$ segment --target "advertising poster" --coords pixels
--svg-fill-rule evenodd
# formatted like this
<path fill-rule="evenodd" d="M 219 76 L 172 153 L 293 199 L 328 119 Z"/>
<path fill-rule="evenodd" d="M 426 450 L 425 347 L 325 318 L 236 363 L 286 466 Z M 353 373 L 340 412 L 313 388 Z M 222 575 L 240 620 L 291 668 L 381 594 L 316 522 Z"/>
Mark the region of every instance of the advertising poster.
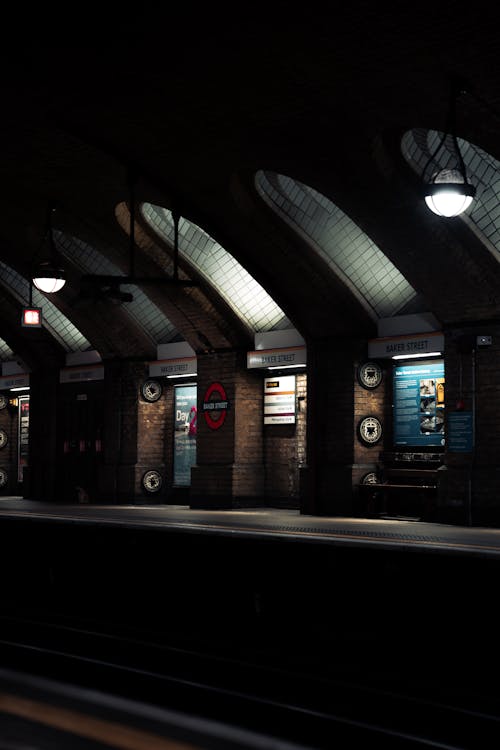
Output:
<path fill-rule="evenodd" d="M 289 376 L 269 377 L 264 379 L 264 424 L 294 424 L 296 420 L 296 416 L 295 399 L 296 395 L 295 376 Z"/>
<path fill-rule="evenodd" d="M 393 380 L 394 428 L 394 445 L 423 446 L 444 446 L 445 418 L 445 399 L 444 394 L 445 380 L 443 359 L 432 363 L 422 364 L 410 364 L 395 366 Z"/>
<path fill-rule="evenodd" d="M 28 464 L 29 432 L 29 395 L 18 397 L 18 413 L 19 417 L 18 434 L 18 481 L 23 482 L 24 469 Z"/>
<path fill-rule="evenodd" d="M 197 409 L 197 385 L 175 386 L 174 407 L 175 413 L 174 436 L 174 463 L 173 482 L 174 486 L 190 486 L 191 480 L 191 468 L 196 462 Z"/>

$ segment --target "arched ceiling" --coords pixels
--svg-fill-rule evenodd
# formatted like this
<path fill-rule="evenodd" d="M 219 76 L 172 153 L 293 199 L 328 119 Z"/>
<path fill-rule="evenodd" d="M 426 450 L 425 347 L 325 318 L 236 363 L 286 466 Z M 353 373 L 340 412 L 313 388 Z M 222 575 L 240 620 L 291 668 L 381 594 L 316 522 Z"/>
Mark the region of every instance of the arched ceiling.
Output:
<path fill-rule="evenodd" d="M 234 261 L 241 281 L 251 278 L 280 311 L 281 318 L 307 338 L 375 335 L 377 318 L 414 310 L 432 311 L 443 325 L 500 318 L 500 265 L 498 261 L 496 164 L 500 157 L 499 45 L 493 9 L 465 17 L 457 2 L 429 8 L 419 17 L 399 3 L 392 7 L 356 2 L 334 12 L 298 14 L 278 2 L 261 14 L 255 5 L 233 18 L 218 11 L 143 11 L 91 24 L 89 19 L 23 36 L 15 49 L 2 49 L 3 111 L 0 126 L 3 148 L 0 157 L 0 261 L 26 279 L 41 238 L 48 203 L 58 205 L 56 228 L 68 271 L 68 285 L 51 301 L 101 356 L 154 356 L 157 342 L 187 339 L 197 351 L 249 346 L 259 323 L 227 296 L 219 279 L 186 255 L 180 260 L 180 275 L 197 286 L 143 285 L 132 290 L 134 305 L 107 298 L 90 300 L 80 293 L 84 273 L 128 273 L 130 254 L 128 233 L 129 169 L 135 170 L 137 205 L 159 207 L 167 218 L 174 209 L 182 215 L 184 229 L 194 228 L 207 239 L 204 252 Z M 431 214 L 420 199 L 419 150 L 427 134 L 444 131 L 452 75 L 467 80 L 469 94 L 462 98 L 457 126 L 461 144 L 470 144 L 470 162 L 483 187 L 468 220 L 443 220 Z M 15 295 L 2 285 L 0 302 L 5 310 L 0 337 L 27 362 L 44 362 L 44 349 L 57 360 L 66 347 L 48 331 L 37 338 L 18 328 Z M 137 217 L 136 275 L 158 277 L 172 275 L 172 237 L 155 231 L 142 215 Z M 295 187 L 307 194 L 307 210 L 291 219 Z M 408 133 L 418 134 L 410 149 L 414 163 L 408 157 Z M 268 176 L 267 192 L 257 175 Z M 270 329 L 281 324 L 268 318 Z"/>

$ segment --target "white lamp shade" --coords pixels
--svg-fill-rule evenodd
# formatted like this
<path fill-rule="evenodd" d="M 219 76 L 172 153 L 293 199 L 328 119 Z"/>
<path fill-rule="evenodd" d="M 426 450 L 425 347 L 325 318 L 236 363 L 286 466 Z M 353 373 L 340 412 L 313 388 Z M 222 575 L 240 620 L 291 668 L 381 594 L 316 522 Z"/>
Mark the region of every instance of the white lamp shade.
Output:
<path fill-rule="evenodd" d="M 61 290 L 65 284 L 65 279 L 61 278 L 51 277 L 34 277 L 33 282 L 34 286 L 40 291 L 46 293 L 53 293 L 57 292 Z"/>
<path fill-rule="evenodd" d="M 64 270 L 55 258 L 54 260 L 41 262 L 34 271 L 32 281 L 35 287 L 40 291 L 46 293 L 55 293 L 62 289 L 65 284 L 65 274 Z"/>
<path fill-rule="evenodd" d="M 442 170 L 437 175 L 433 181 L 427 185 L 425 195 L 425 201 L 430 210 L 438 215 L 446 217 L 452 217 L 457 216 L 462 213 L 471 205 L 475 192 L 475 188 L 464 180 L 464 176 L 457 170 Z"/>
<path fill-rule="evenodd" d="M 425 197 L 426 204 L 435 214 L 446 217 L 452 217 L 457 216 L 465 211 L 472 204 L 472 196 L 461 194 L 455 190 L 440 192 L 434 195 L 429 195 Z"/>

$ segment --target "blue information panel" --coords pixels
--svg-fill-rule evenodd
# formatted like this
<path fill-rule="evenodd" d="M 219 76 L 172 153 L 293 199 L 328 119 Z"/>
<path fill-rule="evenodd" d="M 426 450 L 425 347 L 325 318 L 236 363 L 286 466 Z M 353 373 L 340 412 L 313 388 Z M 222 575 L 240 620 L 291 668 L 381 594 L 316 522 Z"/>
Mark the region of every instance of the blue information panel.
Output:
<path fill-rule="evenodd" d="M 395 366 L 393 376 L 394 430 L 394 444 L 416 447 L 421 446 L 444 446 L 444 438 L 445 420 L 444 409 L 445 405 L 444 390 L 445 381 L 443 360 L 438 360 L 425 364 L 408 364 Z"/>
<path fill-rule="evenodd" d="M 448 431 L 447 433 L 448 447 L 449 452 L 472 452 L 473 448 L 473 421 L 471 412 L 455 412 L 448 415 Z"/>

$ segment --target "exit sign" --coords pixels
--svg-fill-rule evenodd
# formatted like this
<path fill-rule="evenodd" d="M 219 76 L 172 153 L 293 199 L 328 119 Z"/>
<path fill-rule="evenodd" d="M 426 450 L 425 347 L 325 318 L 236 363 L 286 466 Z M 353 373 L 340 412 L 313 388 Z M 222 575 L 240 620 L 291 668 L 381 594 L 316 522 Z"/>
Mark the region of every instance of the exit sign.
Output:
<path fill-rule="evenodd" d="M 23 308 L 22 315 L 22 327 L 36 327 L 38 328 L 42 326 L 42 309 L 35 307 L 27 307 Z"/>

